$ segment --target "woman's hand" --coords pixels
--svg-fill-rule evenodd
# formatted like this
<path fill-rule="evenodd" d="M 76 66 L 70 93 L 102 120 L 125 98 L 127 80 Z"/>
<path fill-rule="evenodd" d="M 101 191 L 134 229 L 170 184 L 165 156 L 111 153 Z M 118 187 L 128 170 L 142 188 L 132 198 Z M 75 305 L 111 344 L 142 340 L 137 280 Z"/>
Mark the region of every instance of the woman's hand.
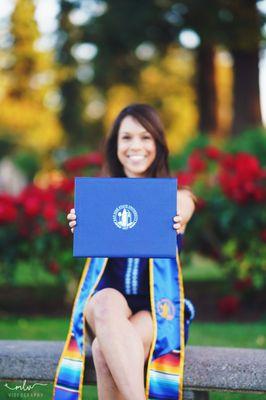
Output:
<path fill-rule="evenodd" d="M 75 209 L 71 209 L 69 215 L 68 213 L 67 218 L 70 222 L 69 221 L 69 226 L 71 229 L 72 234 L 74 232 L 74 228 L 76 225 L 76 218 Z"/>
<path fill-rule="evenodd" d="M 192 192 L 186 189 L 182 189 L 177 191 L 177 201 L 179 209 L 177 216 L 179 215 L 181 218 L 181 226 L 178 233 L 184 233 L 187 224 L 191 218 L 195 210 L 195 197 L 192 193 Z"/>
<path fill-rule="evenodd" d="M 174 222 L 173 227 L 173 229 L 175 229 L 177 234 L 181 233 L 182 219 L 181 215 L 180 214 L 179 212 L 175 217 L 173 217 Z"/>

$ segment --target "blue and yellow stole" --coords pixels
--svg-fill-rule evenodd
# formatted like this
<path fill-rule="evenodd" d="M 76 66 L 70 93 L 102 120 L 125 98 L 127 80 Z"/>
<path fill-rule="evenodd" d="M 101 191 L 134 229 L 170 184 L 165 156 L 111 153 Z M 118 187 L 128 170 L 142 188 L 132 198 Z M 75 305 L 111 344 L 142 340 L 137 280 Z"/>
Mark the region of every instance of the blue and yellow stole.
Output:
<path fill-rule="evenodd" d="M 149 259 L 149 281 L 151 305 L 153 324 L 153 340 L 147 364 L 145 390 L 147 399 L 182 400 L 184 358 L 184 297 L 181 267 L 178 255 L 176 259 Z M 94 258 L 87 260 L 78 289 L 71 318 L 68 336 L 58 366 L 54 383 L 53 400 L 81 400 L 85 365 L 85 355 L 86 341 L 84 309 L 101 279 L 107 264 L 108 258 Z"/>

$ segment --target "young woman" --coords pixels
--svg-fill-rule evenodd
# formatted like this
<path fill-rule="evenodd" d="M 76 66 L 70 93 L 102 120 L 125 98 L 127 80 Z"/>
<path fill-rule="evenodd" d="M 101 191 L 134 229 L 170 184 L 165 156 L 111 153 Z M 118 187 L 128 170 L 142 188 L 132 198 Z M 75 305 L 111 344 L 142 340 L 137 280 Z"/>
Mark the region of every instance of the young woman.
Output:
<path fill-rule="evenodd" d="M 108 259 L 104 271 L 86 302 L 84 310 L 88 333 L 92 344 L 92 354 L 97 376 L 98 398 L 102 400 L 143 400 L 152 394 L 144 388 L 144 369 L 150 355 L 151 362 L 151 348 L 153 343 L 153 350 L 159 347 L 154 338 L 154 324 L 152 312 L 149 282 L 151 271 L 148 259 L 131 258 L 125 259 Z M 168 152 L 162 124 L 158 115 L 151 106 L 144 104 L 132 104 L 122 110 L 116 119 L 106 142 L 106 164 L 104 170 L 104 176 L 133 178 L 146 177 L 169 177 L 168 161 Z M 178 212 L 173 218 L 173 227 L 177 234 L 177 241 L 179 252 L 182 242 L 182 236 L 195 208 L 194 197 L 189 189 L 179 189 L 177 194 Z M 185 301 L 185 320 L 180 319 L 185 325 L 185 342 L 188 336 L 188 326 L 193 316 L 193 306 L 189 302 Z M 174 317 L 166 313 L 173 309 L 173 302 L 157 304 L 157 309 L 161 309 L 167 323 Z M 67 216 L 72 233 L 77 222 L 74 208 Z M 169 389 L 161 388 L 157 381 L 154 392 Z M 62 399 L 59 395 L 55 399 Z M 181 306 L 179 315 L 183 310 Z"/>

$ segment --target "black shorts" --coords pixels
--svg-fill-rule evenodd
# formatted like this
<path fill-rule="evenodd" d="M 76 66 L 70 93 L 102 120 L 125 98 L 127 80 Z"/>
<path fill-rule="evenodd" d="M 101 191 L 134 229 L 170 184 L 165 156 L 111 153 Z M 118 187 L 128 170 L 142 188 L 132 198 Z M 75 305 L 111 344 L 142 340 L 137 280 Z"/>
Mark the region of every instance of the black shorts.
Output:
<path fill-rule="evenodd" d="M 126 298 L 128 305 L 132 311 L 133 314 L 141 310 L 146 310 L 151 311 L 150 299 L 149 295 L 129 295 L 122 293 L 121 294 Z M 97 290 L 93 293 L 93 295 L 99 291 Z M 100 291 L 101 290 L 103 289 L 98 290 Z"/>
<path fill-rule="evenodd" d="M 144 310 L 146 310 L 151 311 L 150 298 L 149 296 L 143 295 L 127 295 L 123 294 L 126 299 L 128 303 L 128 305 L 132 311 L 133 315 L 134 314 L 139 311 Z"/>

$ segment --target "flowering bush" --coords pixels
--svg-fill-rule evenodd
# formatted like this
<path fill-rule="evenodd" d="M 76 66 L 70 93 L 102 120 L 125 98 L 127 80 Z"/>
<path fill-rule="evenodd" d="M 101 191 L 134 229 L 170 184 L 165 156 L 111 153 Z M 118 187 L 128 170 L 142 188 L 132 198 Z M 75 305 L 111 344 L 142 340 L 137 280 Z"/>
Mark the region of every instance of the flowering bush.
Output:
<path fill-rule="evenodd" d="M 66 225 L 66 211 L 73 204 L 72 199 L 73 182 L 64 178 L 60 184 L 50 186 L 45 189 L 42 189 L 33 184 L 27 187 L 16 197 L 5 195 L 0 195 L 0 237 L 2 260 L 1 266 L 7 280 L 12 281 L 15 266 L 18 260 L 38 259 L 42 261 L 47 268 L 53 273 L 59 273 L 59 269 L 56 271 L 54 267 L 50 267 L 54 261 L 58 261 L 62 256 L 71 255 L 69 251 L 70 247 L 70 239 L 69 231 Z"/>
<path fill-rule="evenodd" d="M 36 265 L 36 260 L 42 263 L 48 272 L 56 276 L 58 280 L 64 283 L 67 278 L 66 270 L 81 263 L 72 257 L 72 236 L 66 218 L 66 214 L 73 206 L 73 197 L 74 181 L 73 176 L 99 170 L 102 162 L 102 156 L 98 153 L 73 157 L 63 164 L 64 174 L 62 179 L 43 188 L 35 184 L 29 184 L 16 198 L 6 194 L 0 194 L 0 242 L 1 258 L 0 269 L 2 281 L 12 283 L 18 262 L 24 260 Z"/>
<path fill-rule="evenodd" d="M 185 239 L 187 251 L 198 251 L 216 259 L 226 271 L 233 282 L 237 280 L 251 282 L 252 287 L 261 288 L 266 284 L 266 229 L 266 170 L 262 160 L 254 154 L 243 151 L 231 153 L 206 144 L 191 151 L 182 169 L 177 174 L 179 181 L 179 185 L 190 185 L 193 191 L 198 196 L 197 212 L 192 219 Z M 266 141 L 265 136 L 260 140 Z"/>

